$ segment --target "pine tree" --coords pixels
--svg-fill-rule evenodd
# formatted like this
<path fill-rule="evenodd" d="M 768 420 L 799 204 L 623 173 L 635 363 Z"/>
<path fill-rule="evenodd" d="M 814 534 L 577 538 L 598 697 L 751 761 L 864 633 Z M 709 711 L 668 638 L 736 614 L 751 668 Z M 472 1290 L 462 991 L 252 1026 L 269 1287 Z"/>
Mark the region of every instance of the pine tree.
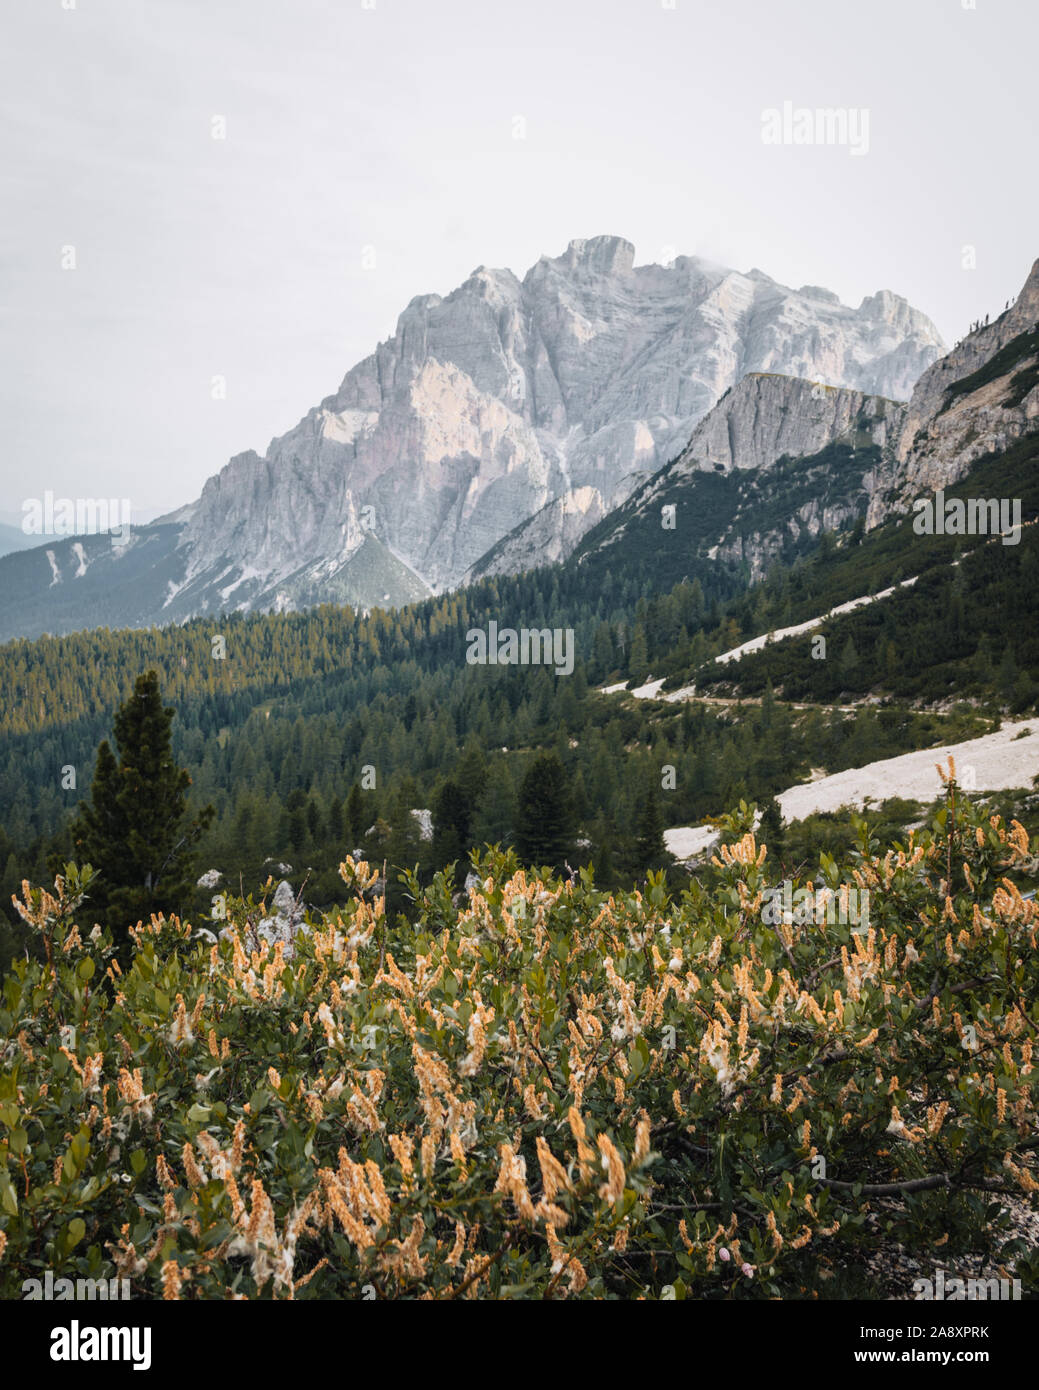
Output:
<path fill-rule="evenodd" d="M 593 667 L 597 679 L 604 679 L 612 673 L 615 665 L 615 653 L 612 631 L 607 623 L 602 622 L 596 627 L 593 650 Z"/>
<path fill-rule="evenodd" d="M 337 853 L 341 850 L 345 836 L 344 806 L 342 801 L 338 796 L 334 796 L 330 802 L 327 819 L 328 829 L 328 837 Z"/>
<path fill-rule="evenodd" d="M 513 842 L 517 811 L 516 791 L 506 763 L 501 758 L 494 766 L 485 792 L 473 819 L 472 842 L 476 845 L 492 844 L 509 845 Z"/>
<path fill-rule="evenodd" d="M 422 870 L 428 855 L 422 841 L 418 822 L 411 812 L 415 798 L 413 783 L 406 777 L 393 797 L 389 821 L 389 835 L 385 846 L 384 857 L 387 864 L 386 911 L 391 919 L 406 906 L 405 892 L 399 881 L 401 870 Z"/>
<path fill-rule="evenodd" d="M 1005 649 L 997 674 L 997 683 L 999 692 L 1005 701 L 1012 698 L 1017 680 L 1018 672 L 1012 646 L 1008 643 Z"/>
<path fill-rule="evenodd" d="M 763 803 L 759 828 L 759 837 L 767 845 L 770 855 L 774 856 L 776 862 L 781 862 L 784 848 L 783 821 L 781 809 L 776 798 L 770 796 Z"/>
<path fill-rule="evenodd" d="M 612 886 L 618 878 L 618 871 L 615 852 L 619 842 L 619 832 L 612 816 L 605 815 L 598 818 L 591 829 L 593 847 L 592 864 L 597 885 L 604 887 Z"/>
<path fill-rule="evenodd" d="M 567 774 L 558 756 L 552 753 L 540 755 L 527 771 L 519 791 L 516 831 L 516 848 L 521 861 L 533 865 L 549 865 L 557 870 L 563 867 L 572 848 L 573 834 L 573 814 Z"/>
<path fill-rule="evenodd" d="M 859 659 L 853 639 L 849 635 L 842 651 L 839 663 L 839 674 L 842 680 L 856 681 L 859 669 Z"/>
<path fill-rule="evenodd" d="M 651 779 L 644 792 L 639 807 L 634 846 L 635 868 L 637 873 L 644 874 L 649 871 L 673 863 L 673 858 L 667 850 L 663 833 L 663 819 L 658 795 Z"/>
<path fill-rule="evenodd" d="M 646 633 L 642 625 L 636 624 L 631 643 L 628 664 L 629 680 L 642 683 L 648 676 L 648 657 Z"/>
<path fill-rule="evenodd" d="M 487 782 L 487 766 L 485 757 L 479 745 L 471 741 L 466 746 L 453 777 L 471 811 L 478 803 L 486 788 Z"/>
<path fill-rule="evenodd" d="M 305 848 L 308 834 L 305 813 L 306 796 L 301 788 L 294 788 L 286 799 L 282 830 L 282 840 L 296 856 L 301 856 Z"/>
<path fill-rule="evenodd" d="M 471 808 L 461 788 L 455 780 L 447 779 L 440 790 L 433 806 L 433 853 L 434 867 L 440 869 L 452 862 L 458 862 L 464 879 L 466 858 L 470 845 Z"/>
<path fill-rule="evenodd" d="M 151 671 L 138 677 L 132 694 L 116 713 L 113 724 L 118 761 L 106 739 L 100 746 L 89 800 L 82 805 L 71 827 L 78 862 L 91 864 L 99 874 L 98 890 L 93 894 L 94 917 L 110 927 L 117 940 L 125 941 L 128 928 L 156 913 L 170 914 L 181 910 L 191 889 L 192 849 L 214 814 L 210 805 L 189 821 L 186 793 L 192 778 L 172 759 L 170 730 L 175 709 L 162 707 L 157 674 Z"/>
<path fill-rule="evenodd" d="M 347 800 L 345 812 L 346 834 L 350 842 L 351 849 L 359 844 L 367 830 L 368 826 L 366 822 L 363 794 L 359 785 L 356 781 L 352 786 Z"/>

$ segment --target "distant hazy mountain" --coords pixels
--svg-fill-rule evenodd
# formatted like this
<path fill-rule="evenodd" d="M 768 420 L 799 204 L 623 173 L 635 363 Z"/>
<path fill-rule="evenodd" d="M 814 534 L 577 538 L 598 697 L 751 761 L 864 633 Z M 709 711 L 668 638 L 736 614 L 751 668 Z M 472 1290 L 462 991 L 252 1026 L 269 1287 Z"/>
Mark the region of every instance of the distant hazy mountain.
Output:
<path fill-rule="evenodd" d="M 38 536 L 27 536 L 20 527 L 0 522 L 0 556 L 13 552 L 30 548 L 41 543 L 42 538 Z"/>

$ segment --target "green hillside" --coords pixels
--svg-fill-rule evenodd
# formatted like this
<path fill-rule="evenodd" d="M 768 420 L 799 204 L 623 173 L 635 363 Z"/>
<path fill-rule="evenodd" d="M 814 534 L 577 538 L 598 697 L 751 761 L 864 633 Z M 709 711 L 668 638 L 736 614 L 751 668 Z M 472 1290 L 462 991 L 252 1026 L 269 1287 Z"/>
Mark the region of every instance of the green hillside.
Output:
<path fill-rule="evenodd" d="M 787 699 L 827 701 L 870 694 L 927 703 L 952 699 L 997 700 L 1011 712 L 1031 709 L 1039 695 L 1039 628 L 1033 612 L 1039 577 L 1039 435 L 1031 435 L 1001 453 L 980 459 L 960 483 L 946 490 L 946 500 L 972 497 L 1021 499 L 1022 530 L 1018 544 L 1003 544 L 999 538 L 916 534 L 911 516 L 894 520 L 866 536 L 851 536 L 839 547 L 825 546 L 810 563 L 773 577 L 762 587 L 758 632 L 806 621 L 856 597 L 875 594 L 914 576 L 917 582 L 866 608 L 828 620 L 819 630 L 827 640 L 826 660 L 812 659 L 813 633 L 772 644 L 730 665 L 701 669 L 695 680 L 704 691 L 725 687 L 758 694 L 770 683 Z M 750 595 L 732 611 L 746 613 Z"/>
<path fill-rule="evenodd" d="M 699 581 L 708 599 L 726 599 L 746 589 L 751 572 L 740 556 L 741 542 L 766 540 L 770 563 L 788 564 L 814 550 L 818 541 L 806 527 L 796 536 L 788 523 L 803 508 L 846 511 L 852 518 L 865 513 L 867 498 L 862 485 L 863 475 L 880 463 L 879 448 L 835 442 L 815 455 L 795 459 L 783 457 L 768 469 L 704 470 L 690 472 L 675 459 L 586 535 L 567 567 L 577 566 L 590 586 L 610 575 L 623 574 L 627 586 L 658 594 L 681 582 Z M 674 507 L 674 528 L 661 524 L 665 507 Z"/>

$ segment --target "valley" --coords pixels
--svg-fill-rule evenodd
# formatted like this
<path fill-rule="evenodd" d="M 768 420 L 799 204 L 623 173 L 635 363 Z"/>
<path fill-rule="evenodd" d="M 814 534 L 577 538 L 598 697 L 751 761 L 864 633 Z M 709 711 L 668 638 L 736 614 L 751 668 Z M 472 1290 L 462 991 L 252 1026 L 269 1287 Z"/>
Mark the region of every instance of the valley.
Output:
<path fill-rule="evenodd" d="M 987 970 L 989 945 L 1024 962 L 1039 844 L 1039 390 L 1030 377 L 1038 263 L 1014 306 L 943 358 L 915 310 L 897 310 L 910 330 L 894 357 L 920 370 L 907 401 L 883 353 L 848 386 L 760 369 L 672 390 L 673 414 L 631 427 L 658 389 L 660 322 L 646 327 L 635 376 L 622 339 L 598 345 L 608 390 L 595 392 L 582 355 L 513 343 L 507 380 L 529 383 L 509 405 L 495 395 L 496 354 L 444 366 L 434 352 L 478 344 L 492 303 L 499 335 L 523 302 L 565 304 L 567 332 L 586 345 L 611 336 L 591 311 L 604 297 L 627 314 L 647 283 L 665 298 L 675 283 L 657 267 L 633 269 L 625 242 L 597 238 L 517 279 L 481 270 L 452 298 L 409 305 L 405 333 L 268 454 L 236 457 L 195 503 L 113 545 L 107 535 L 68 537 L 0 559 L 6 640 L 0 648 L 0 974 L 15 1005 L 73 913 L 99 922 L 88 940 L 125 957 L 127 984 L 91 1025 L 143 1050 L 157 1025 L 174 1058 L 194 1045 L 214 987 L 237 1022 L 224 1038 L 209 1024 L 210 1077 L 255 1023 L 266 1076 L 249 1075 L 247 1109 L 231 1077 L 212 1105 L 191 1088 L 190 1125 L 230 1115 L 270 1154 L 264 1107 L 291 1108 L 283 1163 L 293 1170 L 308 1125 L 327 1159 L 341 1091 L 303 1058 L 316 1018 L 327 1049 L 359 1048 L 380 1067 L 358 1071 L 342 1113 L 359 1143 L 380 1132 L 375 1073 L 409 1084 L 394 1017 L 444 1066 L 456 1022 L 466 1029 L 450 1085 L 474 1086 L 486 1056 L 512 1057 L 492 1019 L 502 1016 L 548 1090 L 519 1089 L 528 1121 L 576 1086 L 581 1105 L 611 1078 L 611 1115 L 629 1086 L 657 1116 L 636 1121 L 626 1182 L 639 1183 L 651 1136 L 666 1160 L 644 1197 L 656 1223 L 686 1208 L 687 1185 L 730 1181 L 720 1151 L 683 1138 L 676 1120 L 728 1118 L 742 1164 L 766 1162 L 762 1176 L 743 1177 L 737 1223 L 753 1230 L 753 1263 L 773 1298 L 859 1291 L 859 1244 L 874 1261 L 919 1245 L 911 1194 L 947 1184 L 892 1153 L 890 1135 L 942 1152 L 942 1112 L 925 1098 L 935 1045 L 949 1068 L 973 1066 L 955 1031 L 968 998 L 997 1019 L 999 1056 L 1023 1045 L 1010 1015 L 1024 1004 L 1018 977 Z M 982 1231 L 973 1202 L 1007 1154 L 1026 1188 L 1031 1172 L 1008 1108 L 995 1120 L 968 1084 L 959 1124 L 975 1156 L 938 1219 L 981 1270 L 1002 1250 L 1026 1271 L 1032 1248 Z M 676 1288 L 708 1287 L 717 1241 L 692 1211 L 655 1252 Z M 145 828 L 160 839 L 167 800 L 187 827 L 169 852 L 177 871 L 117 882 Z M 869 1174 L 887 1206 L 846 1178 L 823 1181 L 803 1161 L 813 1123 L 835 1133 L 854 1120 L 838 1171 Z M 755 297 L 766 281 L 681 264 L 682 292 Z M 503 1155 L 497 1177 L 524 1211 L 532 1199 L 510 1160 L 500 1097 L 481 1121 Z M 628 1296 L 635 1274 L 620 1241 L 600 1261 L 596 1297 Z M 856 312 L 810 294 L 844 335 L 891 305 L 885 298 Z M 813 1224 L 774 1206 L 776 1175 L 787 1172 Z M 352 1280 L 327 1262 L 313 1269 L 315 1297 Z M 815 1064 L 843 1069 L 838 1091 L 805 1089 Z M 473 1117 L 456 1133 L 450 1161 L 464 1162 L 478 1131 Z M 467 952 L 493 968 L 478 989 L 457 964 Z M 374 452 L 388 430 L 407 467 L 386 468 Z M 301 1021 L 264 1032 L 288 991 Z M 1001 1231 L 1024 1218 L 1007 1194 L 991 1215 Z M 75 993 L 97 968 L 90 947 L 66 985 Z M 871 1077 L 897 1061 L 890 1092 L 873 1098 Z M 623 1164 L 605 1144 L 598 1138 L 620 1201 Z M 597 991 L 575 1004 L 570 967 L 579 960 L 582 985 Z M 931 1021 L 892 1031 L 891 997 L 907 1018 Z M 859 1234 L 858 1218 L 881 1213 L 884 1232 Z M 757 1083 L 765 1048 L 777 1068 L 768 1088 Z M 324 999 L 328 958 L 347 971 Z M 679 1040 L 694 1001 L 699 1041 Z M 910 476 L 936 484 L 922 499 L 908 492 Z M 843 1231 L 833 1262 L 819 1243 Z"/>

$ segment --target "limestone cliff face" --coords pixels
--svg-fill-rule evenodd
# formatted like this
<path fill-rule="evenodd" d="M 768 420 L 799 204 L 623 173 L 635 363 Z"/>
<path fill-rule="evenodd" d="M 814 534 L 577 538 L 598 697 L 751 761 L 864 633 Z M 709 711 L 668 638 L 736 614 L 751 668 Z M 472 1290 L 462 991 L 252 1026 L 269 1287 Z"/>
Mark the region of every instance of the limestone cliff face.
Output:
<path fill-rule="evenodd" d="M 765 469 L 783 455 L 794 458 L 816 454 L 827 445 L 840 439 L 885 448 L 901 431 L 906 405 L 880 396 L 774 374 L 750 374 L 724 396 L 695 429 L 675 469 L 678 473 L 701 469 Z"/>
<path fill-rule="evenodd" d="M 589 541 L 602 550 L 611 548 L 621 569 L 626 545 L 649 522 L 658 527 L 661 544 L 669 543 L 658 518 L 663 505 L 691 508 L 698 520 L 695 556 L 740 565 L 751 581 L 759 579 L 784 549 L 866 514 L 884 454 L 901 435 L 907 405 L 878 395 L 770 373 L 745 375 L 697 424 L 685 449 L 668 465 L 641 485 Z M 729 480 L 720 497 L 703 485 L 712 474 Z"/>
<path fill-rule="evenodd" d="M 454 293 L 416 297 L 402 313 L 394 337 L 346 374 L 338 390 L 260 457 L 242 454 L 208 484 L 184 526 L 189 590 L 232 565 L 219 582 L 248 605 L 297 594 L 301 569 L 313 587 L 317 557 L 333 572 L 357 551 L 366 532 L 408 572 L 436 591 L 453 586 L 517 526 L 537 516 L 528 539 L 510 541 L 508 564 L 520 568 L 563 554 L 580 532 L 683 447 L 693 427 L 723 392 L 750 372 L 782 372 L 887 395 L 905 394 L 942 348 L 931 322 L 897 296 L 881 291 L 854 310 L 816 287 L 788 290 L 757 270 L 744 275 L 690 256 L 668 265 L 635 266 L 633 245 L 615 236 L 573 242 L 560 257 L 543 257 L 520 281 L 511 271 L 480 268 Z"/>
<path fill-rule="evenodd" d="M 904 510 L 914 498 L 927 495 L 962 478 L 977 459 L 1039 428 L 1039 389 L 1014 387 L 1014 379 L 1036 365 L 1039 349 L 1035 335 L 1039 325 L 1039 263 L 1037 259 L 1016 301 L 995 322 L 978 328 L 923 373 L 913 391 L 898 438 L 887 452 L 884 469 L 869 510 L 867 524 L 873 527 L 895 511 Z M 961 389 L 976 373 L 984 377 L 970 390 Z"/>
<path fill-rule="evenodd" d="M 921 375 L 909 402 L 770 373 L 749 373 L 701 419 L 682 453 L 639 488 L 578 549 L 578 558 L 608 550 L 622 567 L 625 545 L 640 542 L 640 531 L 664 504 L 674 504 L 697 518 L 695 557 L 738 565 L 751 580 L 762 577 L 774 559 L 805 539 L 863 516 L 868 527 L 895 513 L 906 513 L 914 499 L 961 479 L 980 456 L 998 450 L 1039 429 L 1039 265 L 1036 261 L 1016 302 L 994 323 L 979 328 Z M 734 488 L 708 490 L 702 480 L 718 473 L 734 482 Z"/>
<path fill-rule="evenodd" d="M 508 534 L 480 559 L 464 576 L 464 584 L 489 576 L 517 574 L 534 565 L 549 565 L 565 560 L 573 551 L 582 537 L 607 515 L 600 492 L 593 487 L 585 486 L 569 491 L 544 506 L 528 520 Z"/>
<path fill-rule="evenodd" d="M 738 518 L 723 518 L 714 557 L 744 564 L 751 579 L 762 578 L 786 541 L 837 529 L 866 510 L 876 487 L 880 461 L 902 432 L 906 404 L 878 396 L 775 375 L 756 374 L 745 378 L 701 421 L 674 469 L 674 478 L 704 470 L 769 470 L 779 459 L 806 460 L 801 493 L 775 525 L 746 530 L 734 523 Z M 804 488 L 815 467 L 811 461 L 834 443 L 855 451 L 862 462 L 843 489 L 830 487 Z"/>

